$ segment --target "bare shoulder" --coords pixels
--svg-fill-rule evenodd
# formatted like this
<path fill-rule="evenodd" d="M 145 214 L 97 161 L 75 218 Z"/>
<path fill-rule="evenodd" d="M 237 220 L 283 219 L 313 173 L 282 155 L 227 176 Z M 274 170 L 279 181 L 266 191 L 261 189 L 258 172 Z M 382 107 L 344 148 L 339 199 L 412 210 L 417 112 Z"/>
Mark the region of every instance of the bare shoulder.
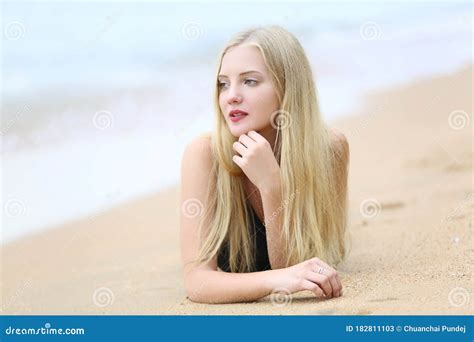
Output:
<path fill-rule="evenodd" d="M 207 133 L 196 137 L 188 143 L 184 151 L 182 161 L 183 167 L 187 165 L 191 166 L 193 165 L 197 167 L 206 165 L 210 165 L 212 161 L 212 156 L 211 135 Z"/>
<path fill-rule="evenodd" d="M 349 160 L 350 155 L 349 148 L 349 144 L 346 137 L 343 133 L 338 130 L 334 128 L 329 129 L 330 133 L 332 147 L 334 151 L 338 156 L 343 163 L 347 163 Z"/>

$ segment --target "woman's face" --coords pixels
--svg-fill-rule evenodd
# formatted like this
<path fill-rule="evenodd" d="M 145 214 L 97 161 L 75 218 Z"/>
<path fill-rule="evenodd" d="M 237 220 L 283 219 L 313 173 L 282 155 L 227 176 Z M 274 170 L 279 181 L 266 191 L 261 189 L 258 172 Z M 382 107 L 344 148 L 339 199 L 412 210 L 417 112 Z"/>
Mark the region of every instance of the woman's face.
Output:
<path fill-rule="evenodd" d="M 247 133 L 252 130 L 259 132 L 269 128 L 271 115 L 279 109 L 279 102 L 261 52 L 257 47 L 250 45 L 239 45 L 231 48 L 226 52 L 222 60 L 221 67 L 218 79 L 219 91 L 219 103 L 221 111 L 232 135 L 236 137 Z M 239 110 L 249 114 L 238 117 L 231 115 L 232 110 Z"/>

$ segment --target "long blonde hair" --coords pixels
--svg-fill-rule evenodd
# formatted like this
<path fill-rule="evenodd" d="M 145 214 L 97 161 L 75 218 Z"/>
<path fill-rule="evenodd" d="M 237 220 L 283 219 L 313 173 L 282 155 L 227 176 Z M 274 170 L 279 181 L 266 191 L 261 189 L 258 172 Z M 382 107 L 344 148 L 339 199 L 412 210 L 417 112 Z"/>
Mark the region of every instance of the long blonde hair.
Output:
<path fill-rule="evenodd" d="M 250 272 L 255 270 L 254 241 L 248 230 L 250 223 L 242 180 L 242 170 L 231 161 L 234 153 L 232 145 L 236 138 L 231 134 L 220 110 L 218 77 L 223 57 L 229 48 L 245 43 L 255 46 L 261 51 L 280 102 L 280 108 L 275 119 L 277 134 L 274 152 L 280 167 L 284 205 L 280 207 L 282 216 L 282 232 L 286 246 L 286 266 L 290 266 L 316 256 L 335 266 L 345 257 L 346 188 L 339 189 L 336 178 L 338 155 L 331 142 L 330 131 L 321 118 L 310 64 L 300 43 L 290 32 L 278 26 L 252 28 L 239 33 L 231 39 L 219 55 L 214 94 L 215 126 L 212 138 L 213 165 L 209 180 L 207 204 L 200 222 L 201 241 L 197 263 L 206 263 L 217 254 L 225 242 L 229 245 L 229 264 L 231 272 Z"/>

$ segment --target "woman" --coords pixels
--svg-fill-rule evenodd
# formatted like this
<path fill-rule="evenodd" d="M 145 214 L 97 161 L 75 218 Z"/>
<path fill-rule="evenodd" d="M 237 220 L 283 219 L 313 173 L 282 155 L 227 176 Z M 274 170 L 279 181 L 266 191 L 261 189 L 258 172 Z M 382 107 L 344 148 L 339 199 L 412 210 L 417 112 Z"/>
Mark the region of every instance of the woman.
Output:
<path fill-rule="evenodd" d="M 272 26 L 247 30 L 236 35 L 223 50 L 219 58 L 216 78 L 215 99 L 215 128 L 212 135 L 198 137 L 187 146 L 182 159 L 181 202 L 181 248 L 186 290 L 191 301 L 210 303 L 221 303 L 253 301 L 275 292 L 293 293 L 304 290 L 312 291 L 316 296 L 329 298 L 342 296 L 342 286 L 338 273 L 334 268 L 345 256 L 346 195 L 349 154 L 348 143 L 343 135 L 327 128 L 320 116 L 311 69 L 303 49 L 297 39 L 282 27 Z"/>

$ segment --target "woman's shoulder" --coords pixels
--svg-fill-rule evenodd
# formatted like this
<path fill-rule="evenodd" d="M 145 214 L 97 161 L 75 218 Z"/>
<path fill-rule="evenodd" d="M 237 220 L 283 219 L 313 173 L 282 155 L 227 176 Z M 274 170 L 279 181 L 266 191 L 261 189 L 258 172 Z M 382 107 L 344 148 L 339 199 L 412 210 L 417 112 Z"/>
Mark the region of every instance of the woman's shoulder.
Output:
<path fill-rule="evenodd" d="M 195 137 L 187 144 L 186 148 L 210 148 L 211 146 L 211 134 L 210 132 L 206 132 L 199 135 Z"/>
<path fill-rule="evenodd" d="M 331 141 L 331 146 L 333 150 L 343 161 L 347 162 L 349 158 L 349 145 L 348 141 L 346 137 L 343 133 L 338 130 L 334 128 L 330 128 L 329 130 Z"/>
<path fill-rule="evenodd" d="M 210 133 L 204 133 L 195 137 L 186 145 L 183 156 L 183 162 L 187 162 L 191 164 L 203 165 L 203 163 L 210 165 L 212 161 L 212 142 Z"/>

